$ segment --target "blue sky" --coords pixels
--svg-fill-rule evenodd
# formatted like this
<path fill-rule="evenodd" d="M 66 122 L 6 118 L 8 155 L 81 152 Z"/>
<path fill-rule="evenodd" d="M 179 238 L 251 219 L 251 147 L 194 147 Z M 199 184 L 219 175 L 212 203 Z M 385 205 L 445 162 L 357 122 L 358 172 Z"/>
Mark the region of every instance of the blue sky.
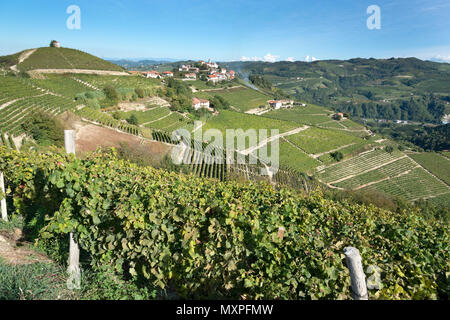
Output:
<path fill-rule="evenodd" d="M 53 39 L 60 40 L 63 46 L 82 50 L 104 58 L 141 58 L 212 59 L 220 61 L 239 60 L 260 60 L 275 61 L 279 60 L 332 59 L 345 59 L 357 57 L 367 57 L 381 58 L 414 56 L 424 59 L 436 58 L 450 62 L 450 1 L 446 0 L 352 0 L 319 0 L 315 1 L 291 0 L 134 0 L 89 0 L 53 0 L 25 1 L 0 1 L 0 55 L 9 54 L 26 49 L 45 46 Z M 369 30 L 365 24 L 369 15 L 365 12 L 369 5 L 378 5 L 381 10 L 381 30 Z M 70 5 L 78 5 L 81 11 L 81 30 L 69 30 L 65 24 L 70 15 L 65 12 Z"/>

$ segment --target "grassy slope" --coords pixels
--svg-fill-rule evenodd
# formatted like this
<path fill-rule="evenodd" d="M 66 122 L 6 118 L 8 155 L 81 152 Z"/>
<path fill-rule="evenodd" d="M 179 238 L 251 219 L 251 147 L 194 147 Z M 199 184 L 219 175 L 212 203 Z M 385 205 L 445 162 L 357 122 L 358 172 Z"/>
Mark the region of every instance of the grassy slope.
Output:
<path fill-rule="evenodd" d="M 213 97 L 217 95 L 222 97 L 231 103 L 231 105 L 243 112 L 247 111 L 251 109 L 257 108 L 262 105 L 266 105 L 268 100 L 272 99 L 272 97 L 247 87 L 243 87 L 241 88 L 237 88 L 221 90 L 214 91 L 200 92 L 195 94 L 202 98 L 209 98 Z"/>
<path fill-rule="evenodd" d="M 421 165 L 425 168 L 444 181 L 448 184 L 450 184 L 450 160 L 445 158 L 437 153 L 422 153 L 418 154 L 410 154 L 411 159 L 412 158 Z"/>
<path fill-rule="evenodd" d="M 217 129 L 224 133 L 225 133 L 226 129 L 241 129 L 245 130 L 252 129 L 258 130 L 259 129 L 279 129 L 280 133 L 288 131 L 296 128 L 301 126 L 293 122 L 279 120 L 275 120 L 253 115 L 245 114 L 237 112 L 225 110 L 222 110 L 218 116 L 214 117 L 204 125 L 203 129 L 204 131 L 208 129 Z"/>
<path fill-rule="evenodd" d="M 43 47 L 45 48 L 40 48 L 27 59 L 23 62 L 19 64 L 19 69 L 22 71 L 27 71 L 37 69 L 82 69 L 97 70 L 120 71 L 125 71 L 121 67 L 99 58 L 78 50 L 65 48 L 57 48 Z"/>

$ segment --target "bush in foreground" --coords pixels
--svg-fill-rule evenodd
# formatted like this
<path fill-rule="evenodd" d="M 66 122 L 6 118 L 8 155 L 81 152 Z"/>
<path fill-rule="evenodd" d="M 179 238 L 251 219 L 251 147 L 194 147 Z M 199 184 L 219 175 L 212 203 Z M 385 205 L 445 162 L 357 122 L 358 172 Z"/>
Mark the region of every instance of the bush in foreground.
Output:
<path fill-rule="evenodd" d="M 37 230 L 39 243 L 66 241 L 68 233 L 73 231 L 83 251 L 90 256 L 93 270 L 109 265 L 116 274 L 150 287 L 173 288 L 180 297 L 189 298 L 305 299 L 350 299 L 350 282 L 342 251 L 345 246 L 355 246 L 360 250 L 365 271 L 370 264 L 380 268 L 382 287 L 369 293 L 371 299 L 425 299 L 448 298 L 446 273 L 449 269 L 449 248 L 448 225 L 438 221 L 426 219 L 415 211 L 398 214 L 376 208 L 326 200 L 319 192 L 307 197 L 286 189 L 276 190 L 265 184 L 226 182 L 198 178 L 135 165 L 117 158 L 111 153 L 95 153 L 82 160 L 54 152 L 43 153 L 19 153 L 0 147 L 0 170 L 5 172 L 17 215 L 21 214 Z M 279 227 L 285 228 L 284 237 L 279 237 Z"/>

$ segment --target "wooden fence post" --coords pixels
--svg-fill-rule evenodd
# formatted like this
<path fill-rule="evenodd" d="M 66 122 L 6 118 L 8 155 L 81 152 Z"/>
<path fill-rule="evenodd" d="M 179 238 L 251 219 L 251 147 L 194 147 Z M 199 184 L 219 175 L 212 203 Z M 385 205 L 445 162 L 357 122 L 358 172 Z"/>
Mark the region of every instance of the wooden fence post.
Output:
<path fill-rule="evenodd" d="M 0 199 L 1 212 L 1 216 L 4 221 L 8 221 L 7 213 L 6 198 L 5 186 L 4 181 L 4 177 L 3 172 L 0 172 L 0 192 L 2 192 L 5 196 L 1 201 Z"/>
<path fill-rule="evenodd" d="M 67 271 L 69 275 L 67 282 L 68 289 L 81 289 L 81 274 L 79 264 L 79 259 L 80 251 L 78 245 L 75 241 L 73 237 L 73 233 L 70 233 L 69 242 L 69 265 Z M 67 154 L 75 154 L 75 130 L 64 130 L 65 149 Z"/>
<path fill-rule="evenodd" d="M 353 247 L 344 247 L 344 252 L 351 279 L 351 285 L 353 293 L 353 298 L 356 300 L 368 300 L 368 294 L 366 284 L 365 276 L 362 265 L 361 257 L 358 249 Z"/>

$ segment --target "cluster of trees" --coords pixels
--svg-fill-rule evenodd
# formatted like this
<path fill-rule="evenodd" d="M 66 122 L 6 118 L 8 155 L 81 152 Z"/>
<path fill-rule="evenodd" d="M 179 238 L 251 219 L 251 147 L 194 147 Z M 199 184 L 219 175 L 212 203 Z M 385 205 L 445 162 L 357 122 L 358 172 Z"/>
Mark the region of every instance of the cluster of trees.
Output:
<path fill-rule="evenodd" d="M 174 111 L 179 111 L 184 112 L 192 110 L 192 91 L 189 86 L 185 82 L 176 80 L 169 77 L 166 81 L 166 85 L 164 91 L 161 93 L 168 98 L 171 105 L 171 109 Z"/>
<path fill-rule="evenodd" d="M 392 103 L 377 103 L 373 102 L 365 103 L 348 103 L 338 104 L 336 107 L 337 110 L 343 112 L 347 112 L 354 117 L 378 119 L 397 120 L 407 120 L 423 122 L 427 122 L 440 123 L 445 113 L 445 106 L 442 100 L 432 95 L 415 98 L 411 97 L 409 100 L 405 100 Z"/>
<path fill-rule="evenodd" d="M 450 150 L 450 124 L 434 126 L 410 125 L 397 125 L 393 123 L 386 123 L 378 124 L 370 121 L 366 123 L 370 130 L 376 133 L 380 133 L 381 135 L 385 135 L 411 148 L 419 147 L 417 150 L 434 151 Z"/>
<path fill-rule="evenodd" d="M 278 88 L 273 86 L 271 82 L 266 79 L 265 77 L 258 75 L 249 75 L 249 80 L 252 84 L 261 89 L 264 91 L 268 92 L 273 95 L 274 99 L 284 99 L 288 97 L 290 95 L 288 95 L 282 90 Z"/>
<path fill-rule="evenodd" d="M 62 122 L 57 118 L 48 113 L 42 112 L 36 112 L 29 116 L 28 120 L 23 123 L 22 126 L 26 133 L 34 139 L 39 145 L 44 146 L 52 146 L 50 145 L 61 147 L 64 145 L 64 126 Z"/>
<path fill-rule="evenodd" d="M 208 101 L 210 101 L 211 108 L 212 107 L 217 110 L 225 109 L 225 110 L 230 108 L 230 104 L 227 100 L 220 96 L 216 95 Z"/>
<path fill-rule="evenodd" d="M 418 146 L 427 151 L 435 151 L 450 150 L 450 124 L 446 124 L 435 127 L 419 127 L 416 131 L 414 135 L 408 138 L 408 140 Z"/>

